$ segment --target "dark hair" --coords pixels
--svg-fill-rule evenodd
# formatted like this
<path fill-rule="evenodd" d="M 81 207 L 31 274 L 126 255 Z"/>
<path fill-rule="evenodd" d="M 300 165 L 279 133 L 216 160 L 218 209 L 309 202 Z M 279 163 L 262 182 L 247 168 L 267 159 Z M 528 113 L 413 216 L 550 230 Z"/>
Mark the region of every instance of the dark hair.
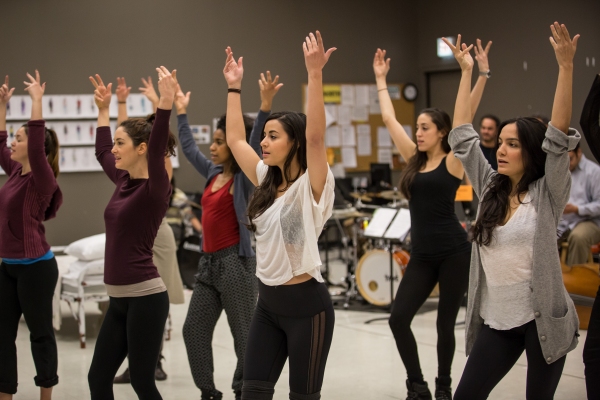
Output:
<path fill-rule="evenodd" d="M 540 121 L 547 127 L 550 121 L 549 118 L 542 114 L 533 114 L 531 117 L 538 119 Z"/>
<path fill-rule="evenodd" d="M 284 162 L 283 174 L 279 167 L 273 166 L 269 166 L 266 176 L 261 185 L 256 188 L 252 197 L 249 203 L 247 211 L 250 223 L 247 227 L 254 232 L 257 228 L 251 220 L 263 214 L 274 202 L 277 197 L 278 188 L 283 182 L 283 175 L 288 186 L 294 182 L 300 177 L 301 173 L 307 169 L 306 140 L 306 115 L 301 113 L 291 112 L 278 112 L 270 115 L 265 122 L 272 120 L 278 120 L 282 125 L 284 130 L 287 134 L 289 140 L 294 143 Z M 291 177 L 291 164 L 295 157 L 297 157 L 300 170 L 295 177 Z"/>
<path fill-rule="evenodd" d="M 487 115 L 483 115 L 480 120 L 480 125 L 481 125 L 484 119 L 490 119 L 494 121 L 495 123 L 496 128 L 498 128 L 499 127 L 501 123 L 500 119 L 496 116 L 492 114 L 485 114 Z"/>
<path fill-rule="evenodd" d="M 499 132 L 508 124 L 516 124 L 517 133 L 520 144 L 524 173 L 514 190 L 510 179 L 507 175 L 496 174 L 491 178 L 486 191 L 480 203 L 479 217 L 476 222 L 473 229 L 473 239 L 477 244 L 486 246 L 491 243 L 493 232 L 497 225 L 503 224 L 510 206 L 509 196 L 514 191 L 518 194 L 519 203 L 521 194 L 527 192 L 530 184 L 545 175 L 545 168 L 546 154 L 542 148 L 546 130 L 544 124 L 534 117 L 520 117 L 504 121 L 500 126 Z"/>
<path fill-rule="evenodd" d="M 246 134 L 246 140 L 248 143 L 253 128 L 254 120 L 250 117 L 246 115 L 243 115 L 243 120 L 245 128 Z M 226 114 L 223 114 L 218 120 L 216 125 L 216 129 L 223 131 L 226 139 Z M 232 154 L 232 173 L 236 173 L 240 171 L 240 167 L 235 159 Z"/>
<path fill-rule="evenodd" d="M 148 144 L 150 136 L 156 115 L 153 113 L 144 118 L 130 118 L 122 122 L 120 125 L 133 141 L 134 147 L 138 147 L 142 143 Z M 177 144 L 175 137 L 169 129 L 167 148 L 165 152 L 165 157 L 175 155 L 175 148 Z"/>
<path fill-rule="evenodd" d="M 401 191 L 407 199 L 410 199 L 410 192 L 412 184 L 416 175 L 425 165 L 427 161 L 427 153 L 420 151 L 416 147 L 415 153 L 410 159 L 407 166 L 403 172 L 400 184 Z M 441 142 L 442 148 L 445 153 L 449 153 L 451 150 L 448 140 L 448 135 L 452 127 L 451 121 L 449 115 L 445 112 L 437 108 L 427 108 L 422 110 L 419 115 L 424 114 L 428 115 L 439 131 L 442 131 L 444 135 Z"/>
<path fill-rule="evenodd" d="M 44 142 L 45 154 L 50 165 L 53 171 L 55 177 L 58 177 L 60 171 L 59 168 L 59 144 L 56 132 L 52 129 L 45 127 L 45 137 Z M 28 135 L 28 125 L 24 123 L 23 127 L 26 134 Z"/>

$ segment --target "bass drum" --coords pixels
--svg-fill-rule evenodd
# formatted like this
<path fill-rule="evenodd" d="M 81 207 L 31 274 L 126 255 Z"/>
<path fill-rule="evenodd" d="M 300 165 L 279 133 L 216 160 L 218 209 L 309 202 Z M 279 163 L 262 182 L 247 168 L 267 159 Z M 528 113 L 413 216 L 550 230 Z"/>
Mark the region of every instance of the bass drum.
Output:
<path fill-rule="evenodd" d="M 390 298 L 390 253 L 384 250 L 377 249 L 366 252 L 359 261 L 356 271 L 356 279 L 359 292 L 365 300 L 374 305 L 381 306 L 386 306 L 392 303 L 393 298 Z M 407 252 L 401 250 L 394 252 L 392 265 L 393 271 L 393 292 L 395 297 L 403 273 L 410 258 Z"/>

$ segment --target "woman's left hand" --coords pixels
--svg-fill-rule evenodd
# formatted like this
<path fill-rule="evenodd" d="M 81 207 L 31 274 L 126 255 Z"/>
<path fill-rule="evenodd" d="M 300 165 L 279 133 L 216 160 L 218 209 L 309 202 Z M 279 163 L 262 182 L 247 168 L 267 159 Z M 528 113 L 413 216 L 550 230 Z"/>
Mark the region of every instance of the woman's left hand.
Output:
<path fill-rule="evenodd" d="M 241 89 L 241 85 L 243 77 L 243 57 L 240 57 L 237 62 L 234 60 L 232 49 L 228 46 L 225 51 L 227 56 L 225 66 L 223 72 L 225 78 L 229 88 Z"/>
<path fill-rule="evenodd" d="M 168 102 L 172 105 L 173 101 L 177 92 L 177 87 L 178 83 L 176 77 L 176 70 L 170 71 L 162 65 L 160 68 L 156 68 L 158 75 L 158 87 L 160 95 L 160 99 L 159 101 L 163 102 L 163 99 Z"/>
<path fill-rule="evenodd" d="M 484 49 L 482 46 L 481 40 L 477 39 L 475 47 L 474 45 L 475 56 L 475 60 L 477 60 L 478 66 L 478 70 L 481 72 L 485 72 L 490 71 L 488 56 L 492 43 L 492 41 L 489 41 Z"/>
<path fill-rule="evenodd" d="M 46 83 L 41 84 L 40 75 L 38 70 L 35 71 L 35 78 L 28 73 L 27 74 L 28 79 L 29 77 L 29 81 L 24 81 L 25 85 L 26 85 L 25 89 L 31 97 L 33 101 L 41 101 L 45 90 Z"/>
<path fill-rule="evenodd" d="M 333 47 L 325 51 L 323 41 L 320 32 L 316 30 L 316 36 L 311 32 L 306 38 L 303 44 L 303 48 L 306 67 L 308 72 L 312 72 L 321 71 L 330 58 L 330 56 L 337 48 Z"/>
<path fill-rule="evenodd" d="M 15 89 L 15 88 L 10 89 L 9 83 L 9 79 L 8 74 L 5 78 L 5 82 L 4 83 L 0 88 L 0 104 L 5 106 L 9 101 Z"/>
<path fill-rule="evenodd" d="M 576 50 L 578 40 L 580 36 L 578 33 L 572 40 L 565 25 L 554 21 L 554 24 L 550 26 L 552 33 L 552 37 L 549 38 L 550 42 L 554 49 L 556 57 L 559 67 L 564 68 L 566 67 L 573 68 L 573 60 Z"/>
<path fill-rule="evenodd" d="M 117 97 L 118 102 L 121 103 L 127 102 L 126 101 L 131 90 L 131 87 L 127 87 L 126 82 L 124 76 L 123 78 L 117 77 L 117 87 L 115 93 Z"/>

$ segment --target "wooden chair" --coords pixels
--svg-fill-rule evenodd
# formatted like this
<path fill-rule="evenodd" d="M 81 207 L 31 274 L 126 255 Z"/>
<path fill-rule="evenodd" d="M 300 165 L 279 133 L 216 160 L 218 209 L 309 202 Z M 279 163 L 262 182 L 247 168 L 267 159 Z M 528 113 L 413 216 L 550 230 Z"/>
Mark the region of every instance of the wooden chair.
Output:
<path fill-rule="evenodd" d="M 583 264 L 570 267 L 561 262 L 563 277 L 563 281 L 567 290 L 574 302 L 580 322 L 580 329 L 586 329 L 588 328 L 591 311 L 593 305 L 600 285 L 600 273 L 598 264 L 590 263 Z"/>

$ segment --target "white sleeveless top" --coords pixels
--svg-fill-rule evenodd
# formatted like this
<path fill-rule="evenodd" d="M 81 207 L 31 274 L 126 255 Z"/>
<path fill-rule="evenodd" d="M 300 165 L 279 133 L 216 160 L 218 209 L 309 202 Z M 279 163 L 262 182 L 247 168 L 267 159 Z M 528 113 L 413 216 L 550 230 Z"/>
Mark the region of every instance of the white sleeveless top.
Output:
<path fill-rule="evenodd" d="M 485 277 L 485 283 L 482 287 L 482 296 L 480 314 L 486 325 L 497 330 L 507 330 L 521 326 L 534 319 L 531 284 L 533 261 L 533 247 L 537 218 L 537 212 L 528 193 L 511 218 L 504 226 L 496 226 L 493 232 L 493 237 L 489 246 L 480 246 L 480 255 Z"/>
<path fill-rule="evenodd" d="M 257 264 L 256 275 L 265 285 L 272 286 L 282 285 L 296 276 L 308 273 L 318 281 L 323 282 L 320 270 L 321 262 L 317 244 L 317 240 L 325 223 L 332 214 L 334 195 L 334 178 L 329 166 L 324 189 L 318 203 L 315 202 L 307 171 L 292 184 L 282 196 L 276 199 L 274 203 L 261 215 L 253 220 L 256 227 L 256 254 Z M 264 181 L 269 167 L 261 160 L 257 165 L 256 173 L 259 185 Z"/>

